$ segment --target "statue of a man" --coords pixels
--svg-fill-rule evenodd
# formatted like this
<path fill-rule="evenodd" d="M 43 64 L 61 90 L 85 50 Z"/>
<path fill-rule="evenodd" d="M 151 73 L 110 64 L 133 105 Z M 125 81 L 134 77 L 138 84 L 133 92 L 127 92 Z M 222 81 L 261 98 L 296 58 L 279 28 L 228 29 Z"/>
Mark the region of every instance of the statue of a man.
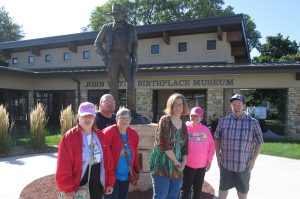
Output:
<path fill-rule="evenodd" d="M 124 78 L 127 83 L 127 108 L 132 111 L 136 113 L 136 99 L 135 78 L 135 74 L 137 67 L 137 54 L 138 42 L 136 30 L 134 26 L 128 23 L 125 19 L 127 16 L 127 12 L 123 5 L 116 3 L 112 7 L 112 12 L 108 14 L 114 17 L 114 22 L 106 24 L 102 27 L 96 39 L 94 44 L 96 53 L 100 54 L 104 63 L 107 68 L 110 81 L 110 91 L 116 102 L 116 107 L 118 108 L 120 104 L 118 86 L 119 88 L 119 76 L 121 72 Z"/>

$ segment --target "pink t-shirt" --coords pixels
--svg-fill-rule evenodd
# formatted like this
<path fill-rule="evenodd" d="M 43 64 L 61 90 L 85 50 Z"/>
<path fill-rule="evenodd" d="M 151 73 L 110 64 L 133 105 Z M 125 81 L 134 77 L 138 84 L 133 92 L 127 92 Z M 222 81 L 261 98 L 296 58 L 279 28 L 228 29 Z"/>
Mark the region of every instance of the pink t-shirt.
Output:
<path fill-rule="evenodd" d="M 192 123 L 193 122 L 187 121 L 189 122 L 186 122 L 188 133 L 188 152 L 186 165 L 192 168 L 202 168 L 206 167 L 207 164 L 212 162 L 213 157 L 214 153 L 214 141 L 211 134 L 210 130 L 205 126 L 201 124 L 199 124 L 194 127 Z"/>

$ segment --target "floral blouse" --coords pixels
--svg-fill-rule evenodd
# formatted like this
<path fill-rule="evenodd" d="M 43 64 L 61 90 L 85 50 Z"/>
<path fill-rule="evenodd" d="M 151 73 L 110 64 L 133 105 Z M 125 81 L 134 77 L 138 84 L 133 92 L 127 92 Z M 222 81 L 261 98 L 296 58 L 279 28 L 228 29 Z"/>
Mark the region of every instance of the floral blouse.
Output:
<path fill-rule="evenodd" d="M 155 138 L 154 147 L 150 159 L 150 170 L 154 175 L 165 176 L 174 179 L 182 178 L 182 171 L 179 171 L 175 166 L 172 160 L 168 158 L 165 152 L 172 149 L 176 157 L 179 162 L 182 162 L 182 156 L 187 155 L 188 149 L 188 139 L 187 128 L 184 122 L 182 120 L 182 126 L 179 130 L 174 126 L 169 115 L 163 115 L 160 120 L 155 133 Z"/>

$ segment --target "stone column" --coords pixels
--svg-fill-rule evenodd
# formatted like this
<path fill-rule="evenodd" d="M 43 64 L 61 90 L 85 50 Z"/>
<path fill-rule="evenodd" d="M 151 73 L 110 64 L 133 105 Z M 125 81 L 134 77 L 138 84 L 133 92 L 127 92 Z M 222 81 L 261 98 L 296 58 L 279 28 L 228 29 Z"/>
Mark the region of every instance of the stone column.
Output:
<path fill-rule="evenodd" d="M 152 109 L 153 105 L 152 101 L 153 97 L 153 91 L 150 89 L 137 88 L 136 91 L 136 107 L 137 113 L 142 115 L 143 116 L 147 118 L 151 121 L 152 121 L 153 115 L 153 111 Z"/>
<path fill-rule="evenodd" d="M 219 118 L 223 116 L 224 104 L 224 99 L 223 92 L 224 94 L 224 89 L 220 88 L 216 88 L 218 89 L 207 89 L 207 117 L 209 117 L 213 115 L 213 114 L 217 114 L 217 115 Z"/>
<path fill-rule="evenodd" d="M 285 134 L 287 137 L 288 138 L 296 139 L 300 139 L 300 88 L 289 88 L 287 94 L 287 103 L 286 107 L 287 107 L 286 115 L 286 119 Z"/>

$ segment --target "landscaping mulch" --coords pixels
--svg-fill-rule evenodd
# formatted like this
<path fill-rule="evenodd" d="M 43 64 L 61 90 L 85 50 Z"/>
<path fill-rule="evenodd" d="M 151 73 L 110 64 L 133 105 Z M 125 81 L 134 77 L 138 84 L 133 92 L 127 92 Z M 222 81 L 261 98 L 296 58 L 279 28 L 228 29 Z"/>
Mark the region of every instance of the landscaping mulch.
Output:
<path fill-rule="evenodd" d="M 48 199 L 57 199 L 59 194 L 59 193 L 56 187 L 55 180 L 55 175 L 53 174 L 35 180 L 26 186 L 22 191 L 20 195 L 20 199 L 39 199 L 43 198 Z M 152 189 L 143 192 L 139 191 L 137 191 L 129 192 L 128 198 L 131 199 L 151 199 L 152 197 Z M 214 189 L 206 182 L 205 181 L 202 188 L 201 199 L 211 199 L 214 197 L 215 193 Z"/>
<path fill-rule="evenodd" d="M 17 146 L 15 147 L 14 147 L 10 150 L 9 151 L 4 153 L 0 153 L 0 158 L 15 156 L 29 155 L 43 153 L 48 153 L 57 152 L 57 146 L 45 146 L 39 149 L 34 149 L 30 146 Z"/>

